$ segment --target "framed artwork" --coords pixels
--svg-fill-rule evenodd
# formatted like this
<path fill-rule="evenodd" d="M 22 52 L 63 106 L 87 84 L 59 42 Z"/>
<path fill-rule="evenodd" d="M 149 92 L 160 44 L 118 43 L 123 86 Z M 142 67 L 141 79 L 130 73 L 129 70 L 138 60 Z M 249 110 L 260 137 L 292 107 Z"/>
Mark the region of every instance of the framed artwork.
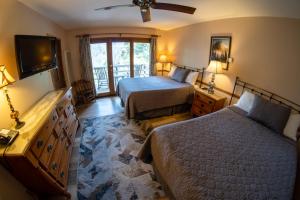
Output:
<path fill-rule="evenodd" d="M 209 61 L 214 60 L 216 60 L 221 62 L 224 70 L 228 70 L 228 58 L 230 58 L 231 44 L 231 36 L 212 36 L 211 39 L 210 54 Z"/>

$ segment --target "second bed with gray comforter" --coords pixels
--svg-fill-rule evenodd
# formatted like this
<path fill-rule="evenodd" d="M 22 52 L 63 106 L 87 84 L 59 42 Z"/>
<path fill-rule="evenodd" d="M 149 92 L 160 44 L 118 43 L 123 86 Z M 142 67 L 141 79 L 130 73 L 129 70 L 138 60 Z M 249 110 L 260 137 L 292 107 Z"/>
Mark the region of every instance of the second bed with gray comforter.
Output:
<path fill-rule="evenodd" d="M 296 175 L 297 159 L 296 143 L 274 132 L 260 124 L 244 116 L 244 113 L 236 107 L 229 107 L 215 113 L 202 117 L 161 127 L 154 130 L 149 136 L 141 153 L 141 157 L 145 159 L 152 155 L 154 164 L 159 174 L 170 191 L 176 199 L 229 199 L 292 199 Z"/>

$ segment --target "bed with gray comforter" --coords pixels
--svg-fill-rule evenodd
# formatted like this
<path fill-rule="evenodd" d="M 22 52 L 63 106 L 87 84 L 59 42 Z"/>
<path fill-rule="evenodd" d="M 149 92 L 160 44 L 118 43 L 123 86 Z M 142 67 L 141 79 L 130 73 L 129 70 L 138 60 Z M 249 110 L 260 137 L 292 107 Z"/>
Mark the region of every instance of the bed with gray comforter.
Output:
<path fill-rule="evenodd" d="M 229 107 L 212 114 L 186 121 L 157 128 L 149 135 L 140 156 L 146 160 L 153 156 L 153 162 L 160 176 L 167 187 L 174 197 L 181 200 L 208 199 L 234 199 L 238 200 L 243 199 L 292 199 L 296 173 L 297 158 L 296 143 L 274 132 L 260 124 L 244 116 L 244 112 L 236 107 Z"/>
<path fill-rule="evenodd" d="M 135 118 L 137 114 L 142 113 L 147 111 L 156 110 L 164 108 L 168 108 L 179 105 L 184 105 L 192 100 L 194 90 L 193 86 L 187 83 L 182 83 L 178 82 L 166 77 L 156 76 L 141 78 L 129 78 L 119 81 L 117 88 L 117 94 L 121 99 L 124 104 L 125 108 L 126 116 L 129 118 Z"/>

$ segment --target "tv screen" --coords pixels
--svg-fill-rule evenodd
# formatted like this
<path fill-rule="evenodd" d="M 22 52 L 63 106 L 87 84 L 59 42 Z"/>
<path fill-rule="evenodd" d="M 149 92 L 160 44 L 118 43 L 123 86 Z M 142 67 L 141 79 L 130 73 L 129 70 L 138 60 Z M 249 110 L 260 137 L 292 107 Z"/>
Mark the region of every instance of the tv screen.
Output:
<path fill-rule="evenodd" d="M 55 37 L 37 36 L 20 35 L 16 35 L 15 37 L 16 53 L 18 66 L 18 70 L 20 79 L 22 79 L 40 72 L 54 68 L 57 66 L 57 50 L 56 39 Z"/>

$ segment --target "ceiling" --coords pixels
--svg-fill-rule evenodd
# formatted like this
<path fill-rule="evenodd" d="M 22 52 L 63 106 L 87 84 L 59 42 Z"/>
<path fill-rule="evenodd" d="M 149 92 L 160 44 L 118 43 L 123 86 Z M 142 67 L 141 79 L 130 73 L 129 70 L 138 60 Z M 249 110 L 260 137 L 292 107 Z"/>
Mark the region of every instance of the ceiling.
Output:
<path fill-rule="evenodd" d="M 127 4 L 131 3 L 131 0 L 18 0 L 66 29 L 74 29 L 99 26 L 123 26 L 146 27 L 150 27 L 164 30 L 168 30 L 200 22 L 220 19 L 240 17 L 268 16 L 275 17 L 284 17 L 300 19 L 300 0 L 213 0 L 157 0 L 158 2 L 183 4 L 183 5 L 195 7 L 197 8 L 195 15 L 191 15 L 168 11 L 155 10 L 151 9 L 152 15 L 152 22 L 143 23 L 138 7 L 130 8 L 120 8 L 108 11 L 94 11 L 95 8 L 123 4 Z"/>

